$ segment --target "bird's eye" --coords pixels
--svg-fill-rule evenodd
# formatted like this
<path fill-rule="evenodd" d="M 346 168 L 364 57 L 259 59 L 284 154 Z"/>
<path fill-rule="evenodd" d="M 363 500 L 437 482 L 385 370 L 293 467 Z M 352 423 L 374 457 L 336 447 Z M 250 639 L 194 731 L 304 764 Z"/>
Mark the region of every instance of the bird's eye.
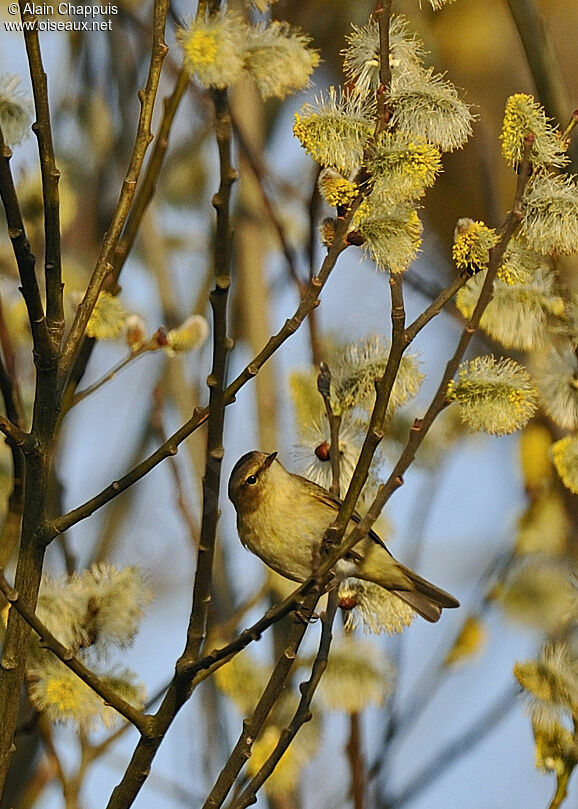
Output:
<path fill-rule="evenodd" d="M 251 475 L 247 477 L 246 482 L 249 485 L 255 485 L 257 482 L 257 478 L 255 475 Z"/>

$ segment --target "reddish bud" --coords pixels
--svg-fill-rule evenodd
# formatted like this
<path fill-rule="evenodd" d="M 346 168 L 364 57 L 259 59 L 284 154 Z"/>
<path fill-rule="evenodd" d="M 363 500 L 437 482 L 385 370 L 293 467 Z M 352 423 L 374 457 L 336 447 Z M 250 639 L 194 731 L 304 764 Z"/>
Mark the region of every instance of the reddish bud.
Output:
<path fill-rule="evenodd" d="M 357 605 L 357 598 L 354 596 L 344 596 L 339 599 L 339 606 L 342 610 L 346 610 L 348 611 L 354 609 Z"/>
<path fill-rule="evenodd" d="M 161 325 L 154 333 L 152 337 L 152 341 L 160 347 L 164 347 L 168 345 L 169 341 L 165 329 Z"/>
<path fill-rule="evenodd" d="M 345 241 L 350 245 L 356 246 L 360 246 L 364 244 L 365 240 L 361 233 L 355 230 L 349 232 L 346 237 Z"/>
<path fill-rule="evenodd" d="M 317 458 L 321 461 L 325 462 L 330 460 L 330 455 L 329 451 L 330 447 L 329 443 L 326 441 L 321 444 L 315 448 L 315 454 Z"/>

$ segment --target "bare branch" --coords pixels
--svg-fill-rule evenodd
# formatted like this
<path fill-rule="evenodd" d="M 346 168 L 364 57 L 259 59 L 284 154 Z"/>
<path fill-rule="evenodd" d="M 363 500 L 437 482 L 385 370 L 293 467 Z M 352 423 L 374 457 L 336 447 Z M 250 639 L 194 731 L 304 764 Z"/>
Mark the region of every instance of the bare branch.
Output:
<path fill-rule="evenodd" d="M 9 162 L 13 154 L 6 144 L 0 129 L 0 195 L 5 209 L 9 235 L 19 271 L 22 294 L 26 304 L 34 345 L 36 362 L 50 363 L 54 361 L 54 353 L 35 272 L 35 256 L 32 254 L 22 218 Z"/>
<path fill-rule="evenodd" d="M 49 105 L 47 76 L 44 70 L 37 27 L 33 26 L 23 30 L 32 85 L 36 115 L 36 120 L 32 127 L 38 141 L 42 182 L 42 189 L 44 210 L 45 257 L 46 308 L 47 326 L 56 347 L 60 346 L 65 323 L 64 318 L 59 205 L 59 183 L 60 173 L 57 168 L 52 137 L 50 109 Z M 36 15 L 29 12 L 30 4 L 20 0 L 19 2 L 22 21 L 37 21 Z"/>
<path fill-rule="evenodd" d="M 114 276 L 114 254 L 132 205 L 146 152 L 153 138 L 151 131 L 151 122 L 163 60 L 168 50 L 164 40 L 165 23 L 169 5 L 168 0 L 155 0 L 152 49 L 148 75 L 144 90 L 138 93 L 141 107 L 134 146 L 127 172 L 111 224 L 104 238 L 100 254 L 94 271 L 83 299 L 77 310 L 71 329 L 64 344 L 59 372 L 59 384 L 61 391 L 65 385 L 83 341 L 85 330 L 105 280 L 110 276 Z"/>

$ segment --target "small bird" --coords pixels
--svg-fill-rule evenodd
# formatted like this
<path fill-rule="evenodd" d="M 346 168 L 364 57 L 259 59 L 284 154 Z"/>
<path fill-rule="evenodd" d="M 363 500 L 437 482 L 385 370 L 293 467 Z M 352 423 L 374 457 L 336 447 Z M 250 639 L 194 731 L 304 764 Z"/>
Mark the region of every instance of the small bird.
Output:
<path fill-rule="evenodd" d="M 241 457 L 232 470 L 227 491 L 237 513 L 237 527 L 241 543 L 281 576 L 301 583 L 311 576 L 325 531 L 337 516 L 341 501 L 327 490 L 299 475 L 288 472 L 276 458 L 277 454 L 252 451 Z M 375 583 L 399 597 L 429 622 L 437 622 L 443 609 L 459 607 L 459 601 L 450 594 L 429 582 L 396 560 L 376 533 L 371 530 L 368 535 L 335 564 L 333 571 L 338 580 L 353 577 Z M 355 512 L 348 527 L 350 531 L 362 518 Z"/>

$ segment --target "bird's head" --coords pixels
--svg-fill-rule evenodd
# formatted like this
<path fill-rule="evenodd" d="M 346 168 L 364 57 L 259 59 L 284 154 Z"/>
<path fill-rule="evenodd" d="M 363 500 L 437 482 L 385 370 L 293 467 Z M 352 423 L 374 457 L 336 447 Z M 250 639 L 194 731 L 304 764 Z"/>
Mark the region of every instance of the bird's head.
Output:
<path fill-rule="evenodd" d="M 266 485 L 269 492 L 276 489 L 274 478 L 280 473 L 286 472 L 276 459 L 277 453 L 275 452 L 269 454 L 258 451 L 252 451 L 241 457 L 235 465 L 230 476 L 228 486 L 228 494 L 238 513 L 250 513 L 260 506 L 265 496 L 264 491 Z"/>

